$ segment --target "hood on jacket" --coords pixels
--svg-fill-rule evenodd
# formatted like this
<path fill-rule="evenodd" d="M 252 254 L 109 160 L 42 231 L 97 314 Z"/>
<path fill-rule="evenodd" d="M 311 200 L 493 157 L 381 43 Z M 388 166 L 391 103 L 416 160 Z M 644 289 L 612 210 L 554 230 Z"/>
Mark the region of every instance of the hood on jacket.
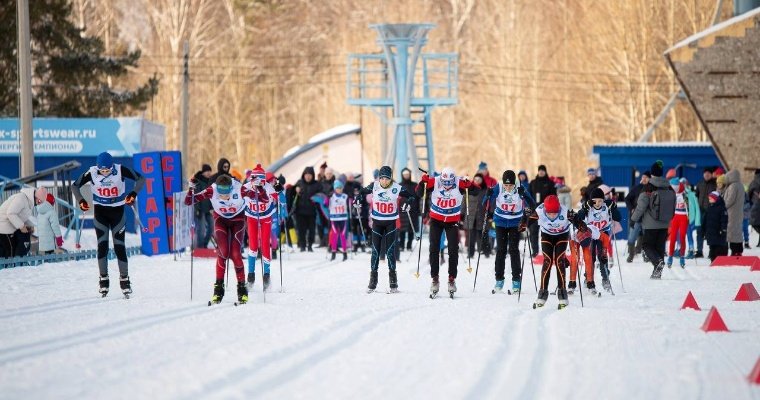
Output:
<path fill-rule="evenodd" d="M 308 167 L 305 167 L 301 175 L 301 181 L 302 179 L 305 183 L 306 182 L 304 177 L 307 173 L 312 175 L 313 177 L 312 182 L 316 181 L 316 176 L 314 168 L 310 166 L 306 166 Z"/>
<path fill-rule="evenodd" d="M 666 189 L 670 187 L 668 180 L 666 178 L 657 176 L 653 176 L 649 181 L 649 185 L 659 189 Z"/>
<path fill-rule="evenodd" d="M 53 205 L 46 201 L 36 206 L 37 208 L 38 213 L 42 214 L 47 213 L 53 210 Z"/>
<path fill-rule="evenodd" d="M 229 173 L 231 169 L 231 164 L 228 159 L 224 158 L 220 158 L 217 164 L 217 173 Z M 226 171 L 223 170 L 223 166 L 225 163 L 230 165 L 230 169 L 229 169 Z"/>
<path fill-rule="evenodd" d="M 35 188 L 22 188 L 20 192 L 24 194 L 26 197 L 30 205 L 32 206 L 35 204 L 34 197 L 35 192 Z"/>
<path fill-rule="evenodd" d="M 558 191 L 556 192 L 561 193 L 571 193 L 572 191 L 570 187 L 565 185 L 564 185 L 556 190 Z"/>
<path fill-rule="evenodd" d="M 740 183 L 741 179 L 740 175 L 739 170 L 735 169 L 731 169 L 725 176 L 726 176 L 726 184 L 736 183 Z"/>

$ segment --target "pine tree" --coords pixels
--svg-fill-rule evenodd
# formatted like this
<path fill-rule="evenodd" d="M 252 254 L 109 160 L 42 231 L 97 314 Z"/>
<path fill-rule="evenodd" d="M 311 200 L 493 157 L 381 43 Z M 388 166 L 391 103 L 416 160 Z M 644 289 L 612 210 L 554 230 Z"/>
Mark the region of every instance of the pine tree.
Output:
<path fill-rule="evenodd" d="M 75 117 L 101 117 L 118 116 L 145 109 L 145 105 L 157 94 L 158 80 L 152 77 L 143 85 L 133 90 L 116 90 L 107 86 L 107 77 L 122 78 L 127 75 L 129 67 L 136 67 L 140 56 L 140 51 L 128 52 L 122 56 L 104 55 L 104 46 L 101 38 L 84 36 L 83 30 L 76 27 L 70 20 L 72 8 L 67 0 L 37 0 L 29 2 L 33 76 L 32 83 L 34 116 Z M 17 35 L 17 23 L 16 0 L 0 0 L 0 37 L 4 38 L 0 43 L 0 116 L 18 116 Z"/>

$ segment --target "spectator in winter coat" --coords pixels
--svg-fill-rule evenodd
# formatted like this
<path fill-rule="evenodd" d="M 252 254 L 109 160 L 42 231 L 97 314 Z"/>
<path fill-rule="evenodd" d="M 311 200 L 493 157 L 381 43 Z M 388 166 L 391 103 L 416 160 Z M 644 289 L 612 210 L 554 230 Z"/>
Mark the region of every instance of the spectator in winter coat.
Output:
<path fill-rule="evenodd" d="M 589 182 L 586 186 L 587 190 L 582 200 L 587 201 L 591 200 L 589 196 L 593 191 L 596 188 L 603 184 L 602 178 L 597 175 L 597 170 L 594 168 L 587 168 L 587 175 Z"/>
<path fill-rule="evenodd" d="M 491 188 L 498 184 L 498 182 L 495 178 L 491 177 L 489 172 L 487 162 L 481 161 L 478 166 L 477 173 L 481 174 L 485 183 L 487 188 Z M 526 177 L 527 180 L 527 174 Z"/>
<path fill-rule="evenodd" d="M 400 215 L 400 221 L 401 229 L 399 237 L 399 250 L 403 250 L 405 248 L 411 251 L 412 244 L 415 239 L 414 236 L 414 232 L 419 232 L 419 218 L 420 212 L 419 201 L 415 201 L 410 204 L 409 217 L 402 215 Z M 401 187 L 410 193 L 414 193 L 418 183 L 413 181 L 412 178 L 411 170 L 405 167 L 401 172 L 402 179 L 400 183 Z M 411 225 L 409 219 L 410 216 L 412 223 Z"/>
<path fill-rule="evenodd" d="M 555 178 L 555 186 L 560 204 L 568 209 L 573 209 L 572 198 L 572 191 L 570 187 L 566 186 L 564 177 L 560 176 Z"/>
<path fill-rule="evenodd" d="M 745 195 L 743 186 L 740 180 L 740 172 L 735 169 L 730 171 L 725 175 L 726 179 L 726 187 L 722 197 L 725 202 L 728 214 L 727 238 L 732 256 L 738 256 L 742 255 L 743 249 L 743 237 L 742 233 L 743 215 L 743 210 Z"/>
<path fill-rule="evenodd" d="M 544 199 L 551 195 L 556 195 L 557 193 L 554 183 L 549 177 L 545 165 L 539 165 L 537 175 L 530 183 L 529 188 L 529 192 L 535 202 L 536 207 L 543 203 Z M 536 257 L 539 253 L 539 243 L 538 245 L 539 229 L 538 224 L 536 219 L 530 219 L 529 232 L 530 233 L 531 247 L 532 252 L 531 257 Z"/>
<path fill-rule="evenodd" d="M 194 207 L 194 216 L 196 231 L 195 236 L 196 242 L 195 244 L 196 248 L 206 248 L 210 240 L 213 233 L 213 217 L 211 213 L 212 206 L 210 200 L 203 200 L 196 203 Z M 212 175 L 212 170 L 211 166 L 207 164 L 203 164 L 201 169 L 195 173 L 193 177 L 196 181 L 194 192 L 198 193 L 204 191 L 212 182 L 210 179 Z"/>
<path fill-rule="evenodd" d="M 55 199 L 52 194 L 47 193 L 45 200 L 37 204 L 37 224 L 38 250 L 39 254 L 51 254 L 57 251 L 62 247 L 63 243 L 59 222 L 58 214 L 55 205 Z"/>
<path fill-rule="evenodd" d="M 708 200 L 710 192 L 717 190 L 717 185 L 716 180 L 713 176 L 713 167 L 706 167 L 703 171 L 703 180 L 697 183 L 695 189 L 695 193 L 697 197 L 700 214 L 703 216 L 710 204 Z M 699 258 L 703 257 L 704 231 L 702 226 L 697 229 L 697 235 L 696 252 L 695 257 Z"/>
<path fill-rule="evenodd" d="M 522 170 L 521 169 L 518 173 L 518 178 L 519 184 L 523 187 L 524 191 L 529 193 L 530 191 L 530 186 L 528 177 L 526 171 Z"/>
<path fill-rule="evenodd" d="M 484 177 L 481 173 L 476 173 L 473 179 L 473 185 L 468 189 L 469 197 L 465 205 L 466 209 L 463 208 L 463 213 L 464 227 L 467 234 L 468 250 L 468 257 L 472 258 L 475 255 L 476 243 L 478 248 L 483 247 L 482 239 L 480 241 L 485 215 L 484 198 L 488 192 Z M 490 254 L 490 249 L 486 246 L 480 249 L 487 258 Z"/>
<path fill-rule="evenodd" d="M 724 256 L 728 254 L 728 249 L 727 234 L 728 216 L 724 201 L 721 197 L 719 191 L 714 191 L 708 195 L 709 205 L 703 217 L 702 225 L 704 229 L 705 235 L 709 248 L 709 260 L 714 261 L 717 256 Z"/>
<path fill-rule="evenodd" d="M 322 187 L 322 193 L 326 194 L 329 198 L 333 191 L 333 186 L 336 179 L 333 168 L 325 167 L 323 175 L 319 178 L 319 182 Z"/>
<path fill-rule="evenodd" d="M 695 254 L 694 249 L 694 238 L 693 231 L 701 229 L 701 217 L 702 213 L 700 209 L 697 196 L 685 178 L 681 178 L 680 183 L 684 185 L 687 200 L 688 210 L 688 224 L 686 237 L 688 245 L 688 254 L 686 258 L 694 258 Z"/>
<path fill-rule="evenodd" d="M 313 167 L 306 167 L 303 172 L 301 178 L 293 188 L 293 207 L 295 208 L 296 226 L 298 234 L 298 242 L 299 248 L 302 252 L 307 250 L 312 253 L 312 247 L 315 239 L 317 211 L 316 207 L 311 198 L 318 193 L 322 193 L 322 187 L 315 179 L 315 172 Z"/>
<path fill-rule="evenodd" d="M 6 258 L 25 255 L 29 250 L 30 236 L 34 229 L 34 225 L 30 219 L 32 215 L 33 207 L 46 199 L 47 195 L 47 190 L 41 187 L 35 190 L 34 188 L 24 188 L 18 193 L 11 196 L 0 205 L 0 258 Z"/>
<path fill-rule="evenodd" d="M 231 165 L 228 159 L 224 158 L 220 158 L 217 165 L 217 172 L 210 177 L 209 181 L 213 183 L 220 176 L 224 175 L 234 178 L 230 173 L 230 169 Z"/>
<path fill-rule="evenodd" d="M 638 198 L 634 213 L 631 217 L 633 221 L 641 223 L 644 231 L 643 248 L 654 268 L 651 279 L 660 279 L 662 271 L 664 267 L 665 247 L 668 235 L 668 228 L 672 218 L 665 218 L 658 220 L 653 209 L 654 204 L 653 197 L 663 191 L 671 190 L 668 181 L 663 178 L 663 162 L 659 160 L 654 163 L 650 169 L 652 176 L 648 184 Z M 671 204 L 673 210 L 676 204 Z"/>
<path fill-rule="evenodd" d="M 751 213 L 751 204 L 749 200 L 748 185 L 745 185 L 745 200 L 743 208 L 743 222 L 742 229 L 743 227 L 744 249 L 750 249 L 749 240 L 750 233 L 749 226 L 750 226 L 749 221 Z"/>
<path fill-rule="evenodd" d="M 760 235 L 760 168 L 755 170 L 754 178 L 748 188 L 748 196 L 750 204 L 750 224 Z M 756 246 L 756 247 L 760 247 L 760 237 Z"/>
<path fill-rule="evenodd" d="M 629 216 L 628 253 L 627 262 L 633 262 L 634 255 L 637 253 L 636 248 L 636 243 L 642 232 L 642 227 L 640 222 L 636 222 L 631 218 L 636 208 L 638 197 L 649 183 L 649 179 L 651 178 L 651 174 L 649 171 L 645 171 L 641 176 L 639 184 L 633 187 L 625 198 L 625 202 L 629 213 Z"/>

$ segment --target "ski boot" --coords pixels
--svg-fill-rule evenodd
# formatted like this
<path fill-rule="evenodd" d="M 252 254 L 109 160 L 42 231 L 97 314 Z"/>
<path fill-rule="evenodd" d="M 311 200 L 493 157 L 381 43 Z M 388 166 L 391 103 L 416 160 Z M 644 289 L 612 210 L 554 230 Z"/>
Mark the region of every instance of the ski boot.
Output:
<path fill-rule="evenodd" d="M 667 266 L 669 270 L 672 266 L 673 261 L 673 257 L 671 256 L 669 256 L 667 260 Z"/>
<path fill-rule="evenodd" d="M 249 272 L 247 275 L 247 282 L 248 288 L 253 288 L 253 287 L 255 280 L 255 273 L 253 272 Z"/>
<path fill-rule="evenodd" d="M 658 265 L 654 267 L 653 271 L 650 277 L 650 279 L 657 279 L 657 280 L 661 279 L 662 272 L 664 268 L 664 262 L 661 260 L 658 264 Z"/>
<path fill-rule="evenodd" d="M 270 286 L 270 274 L 265 272 L 263 275 L 263 290 L 267 292 Z"/>
<path fill-rule="evenodd" d="M 437 295 L 439 291 L 440 287 L 439 278 L 438 276 L 433 276 L 432 278 L 432 282 L 431 284 L 429 298 L 434 299 Z"/>
<path fill-rule="evenodd" d="M 371 271 L 370 275 L 370 279 L 368 287 L 367 293 L 371 293 L 375 291 L 377 286 L 378 280 L 378 272 L 376 271 Z"/>
<path fill-rule="evenodd" d="M 494 288 L 492 290 L 492 294 L 501 293 L 503 292 L 504 282 L 504 280 L 496 280 Z"/>
<path fill-rule="evenodd" d="M 684 257 L 680 257 L 679 264 L 680 262 L 680 267 L 683 269 L 685 269 L 685 259 Z"/>
<path fill-rule="evenodd" d="M 208 304 L 210 306 L 213 304 L 218 304 L 221 302 L 225 292 L 224 285 L 224 281 L 222 280 L 216 280 L 214 286 L 214 293 L 211 300 Z"/>
<path fill-rule="evenodd" d="M 336 252 L 332 252 L 331 255 L 330 261 L 335 261 L 336 257 Z"/>
<path fill-rule="evenodd" d="M 237 291 L 238 300 L 236 304 L 235 305 L 241 304 L 245 304 L 247 303 L 249 299 L 248 294 L 248 290 L 245 282 L 238 282 Z"/>
<path fill-rule="evenodd" d="M 602 283 L 604 290 L 608 292 L 612 292 L 612 290 L 611 283 L 609 279 L 603 279 Z"/>
<path fill-rule="evenodd" d="M 558 308 L 560 310 L 568 306 L 569 303 L 568 298 L 568 294 L 566 289 L 559 289 L 558 292 L 558 297 L 559 301 Z"/>
<path fill-rule="evenodd" d="M 107 275 L 101 275 L 99 281 L 99 293 L 103 296 L 101 297 L 106 297 L 109 291 L 110 282 L 109 280 L 109 276 Z"/>
<path fill-rule="evenodd" d="M 635 252 L 635 245 L 631 244 L 629 244 L 628 247 L 628 255 L 626 259 L 627 264 L 628 263 L 632 263 L 634 258 Z"/>
<path fill-rule="evenodd" d="M 578 284 L 574 281 L 569 281 L 568 283 L 568 287 L 567 291 L 568 295 L 573 295 L 576 289 L 577 285 Z"/>
<path fill-rule="evenodd" d="M 390 288 L 389 292 L 392 293 L 397 293 L 398 291 L 398 283 L 396 270 L 390 270 L 389 273 L 389 284 Z"/>
<path fill-rule="evenodd" d="M 348 258 L 347 252 L 345 251 L 343 252 L 342 253 L 342 261 L 346 261 Z"/>
<path fill-rule="evenodd" d="M 695 252 L 694 258 L 704 258 L 704 256 L 703 251 L 697 250 L 696 254 Z"/>
<path fill-rule="evenodd" d="M 646 254 L 646 252 L 642 252 L 642 259 L 644 263 L 649 263 L 650 261 L 649 257 Z"/>
<path fill-rule="evenodd" d="M 455 282 L 455 277 L 451 276 L 449 276 L 448 281 L 448 290 L 450 298 L 454 299 L 454 294 L 457 290 L 457 288 Z"/>
<path fill-rule="evenodd" d="M 747 249 L 751 249 L 751 248 L 748 241 L 745 241 L 744 244 L 744 248 Z"/>
<path fill-rule="evenodd" d="M 533 303 L 533 309 L 539 308 L 544 306 L 548 298 L 548 291 L 546 290 L 539 290 L 538 296 L 537 300 Z"/>
<path fill-rule="evenodd" d="M 125 298 L 129 298 L 130 294 L 132 294 L 131 284 L 130 281 L 129 276 L 121 276 L 120 279 L 120 287 Z"/>
<path fill-rule="evenodd" d="M 590 281 L 586 283 L 586 284 L 588 291 L 592 294 L 590 295 L 600 297 L 601 295 L 596 288 L 595 283 L 594 281 Z"/>
<path fill-rule="evenodd" d="M 520 281 L 514 281 L 513 279 L 512 284 L 512 288 L 510 294 L 516 294 L 520 293 L 521 289 L 521 285 Z"/>

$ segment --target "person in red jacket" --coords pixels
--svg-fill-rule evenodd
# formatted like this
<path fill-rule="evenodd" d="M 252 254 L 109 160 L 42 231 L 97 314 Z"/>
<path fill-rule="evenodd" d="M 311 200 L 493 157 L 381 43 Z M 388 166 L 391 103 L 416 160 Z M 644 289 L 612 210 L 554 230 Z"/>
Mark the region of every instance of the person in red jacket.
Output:
<path fill-rule="evenodd" d="M 216 279 L 214 286 L 214 293 L 208 305 L 220 303 L 225 293 L 224 282 L 227 259 L 232 259 L 238 283 L 237 290 L 238 300 L 242 305 L 248 301 L 248 291 L 246 286 L 244 268 L 241 251 L 246 225 L 245 211 L 247 199 L 264 198 L 268 195 L 263 186 L 255 186 L 251 189 L 247 188 L 237 181 L 226 175 L 220 175 L 215 183 L 198 193 L 193 192 L 196 182 L 193 178 L 184 201 L 187 206 L 205 200 L 210 200 L 213 208 L 214 226 L 214 237 L 217 244 Z"/>
<path fill-rule="evenodd" d="M 455 280 L 457 276 L 459 239 L 458 234 L 464 190 L 472 186 L 471 182 L 466 178 L 456 176 L 452 168 L 448 167 L 443 169 L 439 176 L 432 178 L 426 174 L 422 176 L 420 183 L 425 185 L 430 194 L 430 241 L 429 256 L 431 267 L 431 298 L 435 297 L 439 290 L 439 257 L 441 236 L 445 232 L 448 243 L 449 264 L 448 271 L 448 288 L 451 298 L 456 290 Z"/>

